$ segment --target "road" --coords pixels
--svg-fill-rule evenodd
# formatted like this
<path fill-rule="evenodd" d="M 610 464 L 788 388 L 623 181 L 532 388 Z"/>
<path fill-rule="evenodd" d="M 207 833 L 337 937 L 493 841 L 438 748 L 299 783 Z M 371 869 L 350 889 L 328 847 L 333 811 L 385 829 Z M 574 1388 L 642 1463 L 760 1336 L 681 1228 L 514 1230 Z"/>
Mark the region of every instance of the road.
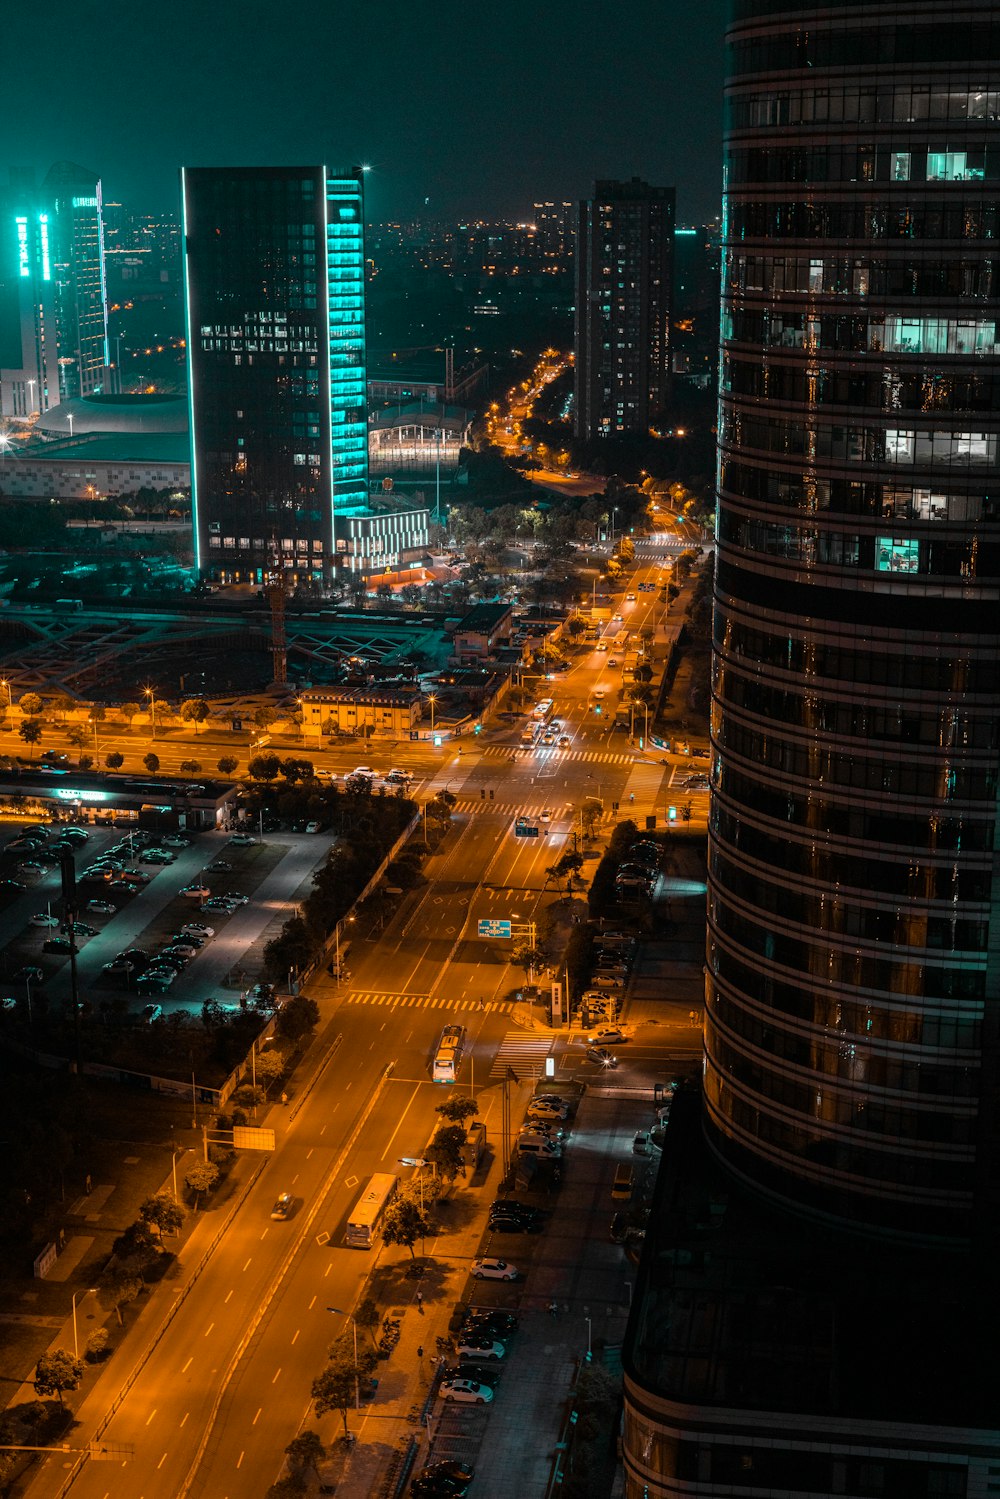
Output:
<path fill-rule="evenodd" d="M 639 802 L 655 806 L 683 759 L 636 756 L 591 710 L 594 682 L 613 680 L 607 661 L 596 651 L 581 657 L 546 688 L 572 745 L 518 750 L 513 729 L 459 754 L 453 745 L 433 759 L 420 747 L 421 797 L 446 786 L 457 796 L 454 831 L 428 867 L 429 884 L 402 904 L 377 941 L 354 944 L 350 987 L 323 976 L 312 989 L 326 1024 L 315 1086 L 289 1110 L 271 1110 L 277 1134 L 274 1156 L 261 1158 L 259 1179 L 107 1427 L 102 1440 L 134 1451 L 124 1471 L 106 1463 L 88 1463 L 73 1487 L 73 1494 L 103 1499 L 124 1494 L 163 1499 L 190 1493 L 212 1499 L 256 1499 L 280 1471 L 281 1454 L 309 1402 L 309 1388 L 344 1320 L 326 1309 L 352 1307 L 376 1256 L 342 1247 L 344 1218 L 371 1172 L 396 1168 L 400 1156 L 420 1155 L 432 1132 L 441 1091 L 429 1081 L 429 1062 L 443 1024 L 458 1019 L 471 1037 L 462 1086 L 475 1084 L 495 1139 L 496 1084 L 491 1075 L 514 1046 L 525 1065 L 551 1051 L 581 1056 L 578 1039 L 512 1029 L 510 996 L 524 975 L 509 963 L 510 945 L 477 937 L 479 918 L 509 918 L 528 925 L 550 900 L 545 871 L 573 837 L 577 810 L 585 795 L 624 802 L 630 786 L 640 786 Z M 514 837 L 513 818 L 520 811 L 550 814 L 537 841 Z M 643 593 L 627 611 L 630 629 L 656 622 L 657 596 Z M 651 1042 L 633 1047 L 628 1060 L 638 1073 L 653 1072 L 664 1051 Z M 270 1206 L 282 1190 L 294 1193 L 298 1212 L 286 1223 L 271 1222 Z M 58 1459 L 30 1485 L 36 1499 L 51 1493 L 59 1474 Z M 394 1068 L 355 1141 L 355 1131 L 389 1062 Z M 172 1290 L 167 1284 L 157 1293 L 161 1318 Z"/>

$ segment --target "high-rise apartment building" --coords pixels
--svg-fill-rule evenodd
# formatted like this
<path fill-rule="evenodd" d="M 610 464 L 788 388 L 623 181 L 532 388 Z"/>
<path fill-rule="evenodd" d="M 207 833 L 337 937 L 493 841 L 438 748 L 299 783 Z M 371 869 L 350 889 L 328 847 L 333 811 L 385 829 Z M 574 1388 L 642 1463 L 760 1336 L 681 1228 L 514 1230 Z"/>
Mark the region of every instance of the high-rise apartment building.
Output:
<path fill-rule="evenodd" d="M 675 197 L 673 189 L 656 188 L 635 177 L 628 182 L 598 181 L 592 198 L 580 202 L 576 250 L 575 392 L 574 425 L 576 436 L 584 440 L 648 432 L 651 420 L 663 405 L 669 388 L 672 268 Z"/>
<path fill-rule="evenodd" d="M 1000 670 L 1000 538 L 997 230 L 1000 226 L 1000 12 L 987 0 L 916 0 L 908 6 L 735 0 L 729 57 L 719 450 L 719 491 L 705 1087 L 712 1145 L 735 1172 L 798 1209 L 903 1236 L 968 1239 L 993 1211 L 1000 1182 L 997 1089 L 1000 922 L 996 863 Z"/>
<path fill-rule="evenodd" d="M 1000 555 L 996 248 L 1000 202 L 1000 14 L 991 0 L 730 0 L 727 101 L 704 1093 L 675 1101 L 625 1347 L 625 1499 L 783 1495 L 791 1499 L 968 1499 L 1000 1491 L 997 1378 L 978 1353 L 994 1330 L 1000 984 L 997 809 L 1000 714 Z"/>
<path fill-rule="evenodd" d="M 197 565 L 204 574 L 228 581 L 255 581 L 274 566 L 300 579 L 328 579 L 348 542 L 336 529 L 336 517 L 366 506 L 368 488 L 364 302 L 364 231 L 362 173 L 332 176 L 324 166 L 185 169 L 182 181 L 189 390 L 191 407 L 193 504 Z"/>
<path fill-rule="evenodd" d="M 40 193 L 51 214 L 53 271 L 56 283 L 59 349 L 60 399 L 90 395 L 103 389 L 109 363 L 101 188 L 100 179 L 92 172 L 71 162 L 58 162 L 48 171 Z"/>
<path fill-rule="evenodd" d="M 0 416 L 16 419 L 47 411 L 59 402 L 59 377 L 53 213 L 33 190 L 23 191 L 13 186 L 3 196 L 0 211 Z"/>
<path fill-rule="evenodd" d="M 536 237 L 536 254 L 539 268 L 547 273 L 558 274 L 571 269 L 575 250 L 577 222 L 577 204 L 565 201 L 534 202 L 533 208 Z"/>

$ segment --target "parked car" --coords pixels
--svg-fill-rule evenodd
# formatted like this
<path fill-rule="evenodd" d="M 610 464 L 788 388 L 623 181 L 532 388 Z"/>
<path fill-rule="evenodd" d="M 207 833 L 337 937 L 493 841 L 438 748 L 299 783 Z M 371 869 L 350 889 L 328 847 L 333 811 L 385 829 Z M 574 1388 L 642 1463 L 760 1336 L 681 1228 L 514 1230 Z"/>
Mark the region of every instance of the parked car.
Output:
<path fill-rule="evenodd" d="M 87 902 L 87 909 L 98 914 L 111 916 L 117 914 L 117 907 L 112 902 L 96 899 Z"/>
<path fill-rule="evenodd" d="M 448 1402 L 479 1404 L 486 1404 L 492 1401 L 495 1392 L 489 1386 L 467 1379 L 456 1379 L 447 1383 L 442 1382 L 439 1387 L 439 1394 Z"/>
<path fill-rule="evenodd" d="M 534 1099 L 529 1103 L 526 1113 L 527 1118 L 536 1120 L 549 1121 L 565 1120 L 568 1116 L 569 1110 L 565 1105 L 541 1101 Z"/>
<path fill-rule="evenodd" d="M 518 1278 L 519 1273 L 516 1267 L 504 1260 L 499 1258 L 488 1257 L 474 1260 L 471 1267 L 471 1273 L 474 1278 L 481 1279 L 485 1278 L 506 1281 L 512 1281 Z"/>
<path fill-rule="evenodd" d="M 207 938 L 212 938 L 215 934 L 215 930 L 210 926 L 196 922 L 184 924 L 181 929 L 182 934 L 192 934 Z"/>
<path fill-rule="evenodd" d="M 59 919 L 47 913 L 36 913 L 29 918 L 29 925 L 46 928 L 59 927 Z"/>
<path fill-rule="evenodd" d="M 143 851 L 140 857 L 140 861 L 146 864 L 157 865 L 165 865 L 175 862 L 177 855 L 168 849 L 156 848 L 151 848 Z"/>
<path fill-rule="evenodd" d="M 230 839 L 230 844 L 237 846 L 256 846 L 257 840 L 253 835 L 246 833 L 234 833 Z"/>
<path fill-rule="evenodd" d="M 85 922 L 77 920 L 73 924 L 73 931 L 77 936 L 91 937 L 98 934 L 98 929 Z"/>
<path fill-rule="evenodd" d="M 141 1013 L 141 1018 L 144 1023 L 150 1024 L 162 1018 L 162 1006 L 157 1003 L 151 1003 L 146 1005 Z"/>
<path fill-rule="evenodd" d="M 231 902 L 221 897 L 212 897 L 203 903 L 205 910 L 217 912 L 221 914 L 232 914 L 234 908 Z"/>
<path fill-rule="evenodd" d="M 421 1499 L 463 1499 L 474 1476 L 474 1468 L 455 1460 L 443 1460 L 428 1465 L 415 1474 L 411 1481 L 410 1492 Z"/>
<path fill-rule="evenodd" d="M 173 833 L 164 836 L 162 840 L 163 846 L 174 849 L 182 849 L 190 846 L 191 842 L 191 838 L 179 833 Z"/>
<path fill-rule="evenodd" d="M 643 1130 L 639 1130 L 634 1134 L 632 1145 L 632 1153 L 636 1155 L 646 1156 L 651 1153 L 650 1144 L 650 1136 L 649 1131 Z"/>
<path fill-rule="evenodd" d="M 484 1337 L 459 1335 L 456 1341 L 456 1346 L 459 1357 L 477 1360 L 502 1360 L 506 1355 L 506 1348 L 503 1342 L 494 1338 Z"/>
<path fill-rule="evenodd" d="M 53 954 L 69 954 L 73 949 L 73 944 L 68 937 L 59 936 L 47 938 L 43 944 L 43 952 Z"/>
<path fill-rule="evenodd" d="M 487 1331 L 492 1336 L 501 1338 L 506 1337 L 519 1329 L 519 1318 L 513 1313 L 498 1309 L 479 1309 L 470 1311 L 463 1324 L 462 1332 L 477 1331 L 479 1335 L 486 1335 Z"/>
<path fill-rule="evenodd" d="M 232 866 L 228 861 L 221 859 L 215 859 L 207 867 L 208 872 L 214 872 L 218 873 L 225 872 L 231 872 Z"/>
<path fill-rule="evenodd" d="M 597 1029 L 594 1034 L 587 1038 L 591 1046 L 606 1046 L 610 1044 L 620 1044 L 628 1042 L 628 1038 L 619 1028 L 612 1026 L 604 1026 Z"/>
<path fill-rule="evenodd" d="M 189 898 L 200 900 L 206 899 L 211 895 L 211 891 L 208 886 L 197 882 L 182 887 L 179 893 Z"/>
<path fill-rule="evenodd" d="M 249 896 L 237 892 L 225 892 L 221 897 L 234 906 L 239 905 L 245 905 L 249 903 Z"/>

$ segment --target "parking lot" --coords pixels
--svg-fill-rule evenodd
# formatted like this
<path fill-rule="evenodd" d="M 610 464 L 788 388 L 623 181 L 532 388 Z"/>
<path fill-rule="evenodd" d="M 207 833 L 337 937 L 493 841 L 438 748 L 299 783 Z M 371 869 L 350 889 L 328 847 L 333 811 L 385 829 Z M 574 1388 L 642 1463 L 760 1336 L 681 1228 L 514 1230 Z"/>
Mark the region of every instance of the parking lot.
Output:
<path fill-rule="evenodd" d="M 94 1004 L 123 997 L 138 1014 L 149 1002 L 161 1005 L 164 1015 L 179 1009 L 197 1012 L 208 998 L 238 1006 L 241 994 L 259 980 L 263 944 L 278 931 L 290 908 L 306 893 L 313 871 L 327 857 L 328 838 L 281 832 L 235 842 L 228 832 L 162 832 L 91 825 L 72 830 L 68 824 L 21 823 L 5 818 L 0 853 L 0 999 L 26 1003 L 41 991 L 50 1002 L 70 999 L 68 940 L 60 928 L 63 917 L 59 857 L 67 833 L 71 836 L 78 888 L 77 968 L 80 994 Z M 166 981 L 157 983 L 143 975 L 168 948 L 176 948 L 183 928 L 192 924 L 212 929 L 157 964 Z"/>

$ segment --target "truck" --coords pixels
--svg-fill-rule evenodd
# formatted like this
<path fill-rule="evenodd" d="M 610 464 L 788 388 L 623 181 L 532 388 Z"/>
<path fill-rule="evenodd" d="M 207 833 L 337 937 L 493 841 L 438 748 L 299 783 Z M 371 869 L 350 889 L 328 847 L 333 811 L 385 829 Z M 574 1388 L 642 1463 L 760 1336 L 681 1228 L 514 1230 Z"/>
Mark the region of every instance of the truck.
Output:
<path fill-rule="evenodd" d="M 476 1120 L 468 1125 L 466 1139 L 462 1147 L 462 1159 L 466 1167 L 474 1171 L 481 1159 L 486 1142 L 486 1127 L 482 1121 Z"/>

